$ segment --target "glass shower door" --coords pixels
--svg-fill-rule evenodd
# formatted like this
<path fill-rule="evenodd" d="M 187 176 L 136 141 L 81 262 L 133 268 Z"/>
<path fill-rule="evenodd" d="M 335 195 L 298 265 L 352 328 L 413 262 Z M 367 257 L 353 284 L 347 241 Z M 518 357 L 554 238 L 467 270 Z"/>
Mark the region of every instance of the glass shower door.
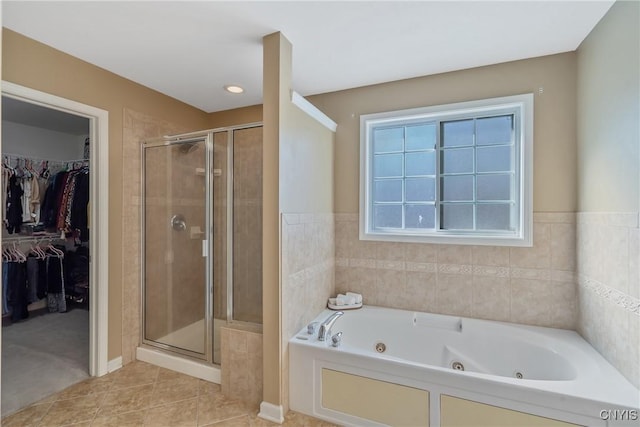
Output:
<path fill-rule="evenodd" d="M 202 359 L 211 360 L 210 315 L 211 297 L 206 285 L 209 281 L 208 258 L 210 252 L 209 189 L 209 137 L 204 136 L 187 139 L 147 142 L 143 146 L 143 276 L 143 343 L 152 345 Z"/>

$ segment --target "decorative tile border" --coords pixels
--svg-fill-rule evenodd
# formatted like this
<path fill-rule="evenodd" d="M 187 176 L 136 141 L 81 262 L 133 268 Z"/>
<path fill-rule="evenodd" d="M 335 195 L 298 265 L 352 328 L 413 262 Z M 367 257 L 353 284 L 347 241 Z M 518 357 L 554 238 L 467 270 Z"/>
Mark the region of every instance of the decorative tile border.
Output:
<path fill-rule="evenodd" d="M 510 276 L 510 269 L 506 267 L 487 266 L 479 265 L 473 265 L 473 274 L 477 276 L 481 276 L 500 277 L 505 278 Z"/>
<path fill-rule="evenodd" d="M 471 275 L 473 272 L 473 265 L 445 264 L 438 264 L 438 273 L 454 274 Z"/>
<path fill-rule="evenodd" d="M 417 262 L 350 258 L 335 258 L 335 267 L 348 267 L 398 271 L 453 274 L 483 276 L 489 277 L 543 280 L 568 283 L 577 283 L 577 274 L 572 271 L 567 271 L 543 269 L 531 269 L 523 268 L 480 265 L 424 263 Z"/>
<path fill-rule="evenodd" d="M 597 295 L 634 314 L 640 316 L 640 299 L 633 297 L 587 277 L 583 276 L 579 276 L 579 285 L 589 289 Z"/>
<path fill-rule="evenodd" d="M 415 272 L 420 272 L 437 273 L 437 263 L 425 263 L 409 262 L 405 262 L 405 267 L 406 271 Z"/>
<path fill-rule="evenodd" d="M 537 269 L 515 268 L 511 268 L 511 277 L 514 278 L 530 279 L 543 280 L 551 280 L 551 270 L 543 269 Z"/>
<path fill-rule="evenodd" d="M 577 212 L 577 224 L 595 224 L 621 227 L 636 228 L 639 226 L 640 216 L 638 212 Z"/>

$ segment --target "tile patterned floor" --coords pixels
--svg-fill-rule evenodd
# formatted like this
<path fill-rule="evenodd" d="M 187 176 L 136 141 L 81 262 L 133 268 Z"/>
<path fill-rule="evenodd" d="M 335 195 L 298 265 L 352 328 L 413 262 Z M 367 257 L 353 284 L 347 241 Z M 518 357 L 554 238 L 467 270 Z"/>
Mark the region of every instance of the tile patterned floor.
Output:
<path fill-rule="evenodd" d="M 2 427 L 104 426 L 125 427 L 133 426 L 168 427 L 224 426 L 233 427 L 266 427 L 278 425 L 256 417 L 257 409 L 240 401 L 227 398 L 223 396 L 218 385 L 142 362 L 136 361 L 106 376 L 85 380 L 3 419 Z M 290 427 L 333 427 L 333 425 L 301 414 L 289 412 L 283 425 Z"/>

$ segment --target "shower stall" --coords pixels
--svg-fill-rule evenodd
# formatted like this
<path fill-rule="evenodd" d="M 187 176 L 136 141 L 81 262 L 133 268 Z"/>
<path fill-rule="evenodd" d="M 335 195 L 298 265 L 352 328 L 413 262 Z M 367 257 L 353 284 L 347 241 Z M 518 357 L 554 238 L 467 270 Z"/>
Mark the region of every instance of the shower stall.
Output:
<path fill-rule="evenodd" d="M 183 358 L 213 364 L 220 364 L 219 327 L 231 323 L 262 324 L 262 124 L 255 124 L 210 130 L 149 140 L 142 143 L 142 191 L 141 342 L 144 346 Z"/>

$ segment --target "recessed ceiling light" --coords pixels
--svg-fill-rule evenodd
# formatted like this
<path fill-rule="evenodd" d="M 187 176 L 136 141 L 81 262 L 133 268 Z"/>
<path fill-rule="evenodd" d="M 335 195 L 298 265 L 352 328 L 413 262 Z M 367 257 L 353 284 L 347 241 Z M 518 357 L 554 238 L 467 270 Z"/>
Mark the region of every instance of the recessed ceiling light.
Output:
<path fill-rule="evenodd" d="M 231 93 L 238 94 L 245 92 L 243 91 L 245 90 L 241 87 L 236 85 L 227 85 L 223 88 L 227 91 Z"/>

